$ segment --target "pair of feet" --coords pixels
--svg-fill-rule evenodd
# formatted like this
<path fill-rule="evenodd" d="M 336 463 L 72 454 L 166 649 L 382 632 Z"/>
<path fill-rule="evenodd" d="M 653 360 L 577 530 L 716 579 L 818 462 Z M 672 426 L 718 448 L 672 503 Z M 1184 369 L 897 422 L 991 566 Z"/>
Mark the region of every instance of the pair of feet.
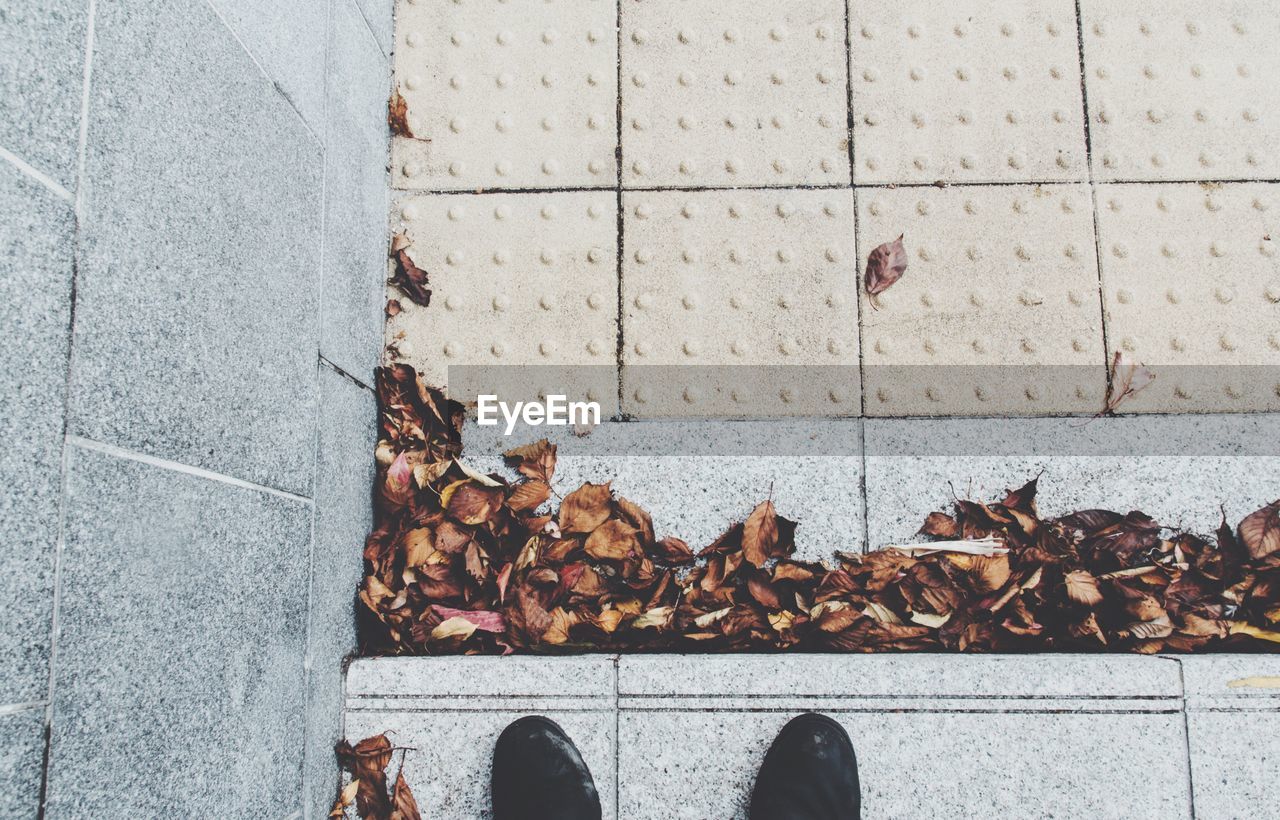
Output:
<path fill-rule="evenodd" d="M 855 753 L 847 734 L 839 724 L 826 716 L 810 713 L 794 718 L 778 733 L 757 774 L 749 814 L 751 820 L 857 820 L 860 815 L 860 794 Z M 503 731 L 495 747 L 491 788 L 494 820 L 601 820 L 600 801 L 591 774 L 574 744 L 556 723 L 539 715 L 517 719 Z"/>

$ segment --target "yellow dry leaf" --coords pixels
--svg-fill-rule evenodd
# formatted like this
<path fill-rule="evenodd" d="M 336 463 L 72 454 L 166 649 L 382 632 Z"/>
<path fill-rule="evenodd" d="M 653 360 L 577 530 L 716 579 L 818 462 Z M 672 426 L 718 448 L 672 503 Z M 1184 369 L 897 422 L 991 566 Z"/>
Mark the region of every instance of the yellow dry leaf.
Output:
<path fill-rule="evenodd" d="M 722 619 L 732 611 L 732 607 L 725 607 L 725 608 L 704 614 L 695 618 L 695 624 L 700 628 L 706 628 Z"/>
<path fill-rule="evenodd" d="M 863 614 L 881 623 L 901 625 L 903 622 L 892 610 L 879 603 L 873 601 L 868 603 L 866 607 L 863 611 Z"/>
<path fill-rule="evenodd" d="M 453 495 L 459 487 L 466 484 L 471 479 L 461 479 L 448 484 L 441 492 L 441 497 L 440 505 L 442 509 L 448 509 L 449 503 Z"/>
<path fill-rule="evenodd" d="M 939 628 L 947 622 L 951 618 L 951 613 L 944 615 L 940 615 L 929 613 L 917 612 L 913 612 L 911 616 L 911 621 L 917 624 L 931 628 Z"/>
<path fill-rule="evenodd" d="M 651 609 L 638 616 L 631 624 L 634 629 L 653 628 L 661 629 L 669 625 L 675 607 L 665 606 Z"/>
<path fill-rule="evenodd" d="M 624 613 L 616 609 L 606 609 L 601 611 L 595 619 L 595 623 L 600 629 L 608 634 L 612 634 L 617 629 L 625 615 Z"/>
<path fill-rule="evenodd" d="M 795 615 L 788 611 L 782 611 L 775 614 L 771 613 L 767 615 L 770 624 L 774 630 L 780 633 L 784 632 L 792 628 L 794 621 Z"/>
<path fill-rule="evenodd" d="M 360 785 L 360 778 L 354 779 L 343 788 L 337 800 L 334 804 L 328 816 L 332 818 L 338 818 L 345 817 L 346 812 L 345 809 L 353 804 Z"/>
<path fill-rule="evenodd" d="M 484 486 L 493 487 L 500 487 L 504 485 L 486 475 L 479 472 L 470 467 L 464 462 L 460 460 L 455 460 L 454 463 L 470 478 Z M 444 506 L 447 506 L 447 502 Z"/>
<path fill-rule="evenodd" d="M 459 637 L 464 639 L 471 636 L 476 631 L 476 625 L 466 618 L 459 616 L 454 616 L 445 620 L 435 627 L 431 634 L 431 640 L 443 640 L 448 638 Z"/>
<path fill-rule="evenodd" d="M 1280 676 L 1252 676 L 1231 681 L 1226 685 L 1230 688 L 1280 688 Z"/>
<path fill-rule="evenodd" d="M 1233 622 L 1229 624 L 1229 632 L 1232 634 L 1244 634 L 1255 638 L 1272 642 L 1280 643 L 1280 632 L 1264 630 L 1242 622 Z"/>

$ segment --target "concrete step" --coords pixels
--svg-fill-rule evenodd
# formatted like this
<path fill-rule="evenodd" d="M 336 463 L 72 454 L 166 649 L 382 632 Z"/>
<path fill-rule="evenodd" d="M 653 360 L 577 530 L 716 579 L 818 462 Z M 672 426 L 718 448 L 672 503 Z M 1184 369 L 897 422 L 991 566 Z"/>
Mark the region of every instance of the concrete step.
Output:
<path fill-rule="evenodd" d="M 651 511 L 658 534 L 682 537 L 696 549 L 706 545 L 760 501 L 771 496 L 780 514 L 801 523 L 796 533 L 797 555 L 810 560 L 830 559 L 834 550 L 857 551 L 916 540 L 916 532 L 929 512 L 947 508 L 955 498 L 991 500 L 1039 475 L 1039 509 L 1048 517 L 1088 508 L 1143 511 L 1165 524 L 1209 535 L 1225 514 L 1231 524 L 1280 496 L 1280 414 L 1236 414 L 1081 418 L 850 419 L 789 421 L 608 421 L 583 438 L 562 427 L 520 426 L 508 437 L 502 427 L 469 425 L 464 430 L 465 459 L 480 470 L 517 474 L 504 467 L 500 452 L 546 436 L 559 447 L 553 487 L 560 498 L 586 481 L 611 481 L 614 490 Z"/>
<path fill-rule="evenodd" d="M 405 757 L 406 774 L 428 816 L 441 820 L 488 817 L 488 774 L 493 743 L 505 724 L 524 714 L 543 713 L 558 721 L 578 744 L 597 782 L 606 819 L 743 818 L 756 768 L 778 729 L 793 715 L 809 710 L 831 714 L 847 728 L 858 752 L 865 817 L 1196 817 L 1280 817 L 1270 786 L 1280 750 L 1280 657 L 1268 655 L 1182 657 L 1048 655 L 1031 656 L 835 655 L 614 656 L 473 658 L 389 658 L 357 660 L 348 671 L 345 734 L 350 741 L 388 730 L 397 745 L 412 747 Z"/>

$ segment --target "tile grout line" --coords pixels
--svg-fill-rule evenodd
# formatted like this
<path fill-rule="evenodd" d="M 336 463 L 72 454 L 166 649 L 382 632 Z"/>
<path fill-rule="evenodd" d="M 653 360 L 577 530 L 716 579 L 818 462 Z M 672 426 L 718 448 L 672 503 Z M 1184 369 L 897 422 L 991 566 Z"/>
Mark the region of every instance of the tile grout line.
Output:
<path fill-rule="evenodd" d="M 844 7 L 844 38 L 846 62 L 846 112 L 847 148 L 852 207 L 853 252 L 853 298 L 856 308 L 858 355 L 858 396 L 859 400 L 857 420 L 859 463 L 858 493 L 862 516 L 862 551 L 865 555 L 871 549 L 869 521 L 868 466 L 866 442 L 866 404 L 865 332 L 859 272 L 861 264 L 859 227 L 859 199 L 856 181 L 856 153 L 854 139 L 854 119 L 852 57 L 852 21 L 851 0 L 846 0 Z"/>
<path fill-rule="evenodd" d="M 1083 32 L 1084 24 L 1080 0 L 1075 0 L 1077 46 L 1086 158 L 1086 166 L 1090 199 L 1095 251 L 1095 260 L 1098 288 L 1098 299 L 1104 375 L 1108 397 L 1112 388 L 1112 376 L 1109 364 L 1109 339 L 1102 268 L 1102 255 L 1097 188 L 1093 166 L 1093 151 L 1087 88 L 1087 73 Z"/>
<path fill-rule="evenodd" d="M 834 183 L 828 184 L 775 184 L 720 186 L 628 186 L 624 185 L 604 186 L 518 187 L 492 187 L 445 189 L 391 187 L 391 192 L 404 196 L 478 196 L 508 194 L 538 194 L 592 192 L 612 192 L 620 188 L 623 193 L 771 191 L 837 190 L 864 189 L 885 190 L 927 188 L 1036 187 L 1084 185 L 1091 182 L 1087 174 L 1079 178 L 1007 180 L 939 180 L 928 182 L 915 181 Z M 1192 179 L 1129 179 L 1123 178 L 1103 180 L 1098 184 L 1140 186 L 1187 185 L 1280 184 L 1280 179 L 1269 179 L 1241 177 Z"/>
<path fill-rule="evenodd" d="M 1188 795 L 1190 820 L 1196 820 L 1194 777 L 1192 762 L 1192 754 L 1187 707 L 1185 669 L 1180 658 L 1172 658 L 1178 667 L 1179 680 L 1182 691 L 1181 706 L 1182 725 L 1185 745 L 1187 771 Z"/>
<path fill-rule="evenodd" d="M 620 798 L 620 782 L 621 778 L 620 763 L 620 748 L 621 744 L 620 729 L 621 716 L 620 701 L 620 663 L 621 655 L 614 655 L 612 659 L 613 673 L 613 700 L 614 732 L 613 744 L 614 750 L 614 820 L 618 820 L 620 816 L 621 803 Z"/>
<path fill-rule="evenodd" d="M 269 494 L 306 504 L 313 504 L 313 499 L 288 491 L 267 485 L 260 484 L 202 468 L 130 450 L 120 446 L 101 442 L 68 433 L 64 438 L 65 442 L 80 448 L 155 467 L 241 488 Z"/>
<path fill-rule="evenodd" d="M 55 693 L 62 598 L 63 555 L 65 550 L 68 497 L 70 446 L 70 420 L 72 405 L 72 381 L 75 347 L 74 343 L 84 222 L 85 183 L 92 69 L 96 35 L 96 0 L 88 0 L 77 149 L 76 188 L 73 204 L 74 236 L 68 304 L 68 324 L 66 334 L 67 365 L 64 376 L 62 434 L 60 443 L 58 520 L 55 541 L 49 633 L 49 655 L 40 786 L 38 796 L 37 817 L 42 819 L 46 816 L 52 754 L 52 730 L 55 717 Z"/>
<path fill-rule="evenodd" d="M 46 188 L 57 197 L 74 205 L 76 200 L 75 195 L 51 177 L 28 163 L 15 154 L 0 146 L 0 158 L 6 160 L 20 172 Z"/>
<path fill-rule="evenodd" d="M 622 180 L 623 170 L 622 124 L 622 6 L 623 0 L 615 0 L 615 80 L 616 84 L 615 129 L 616 133 L 615 158 L 616 258 L 616 302 L 617 306 L 616 327 L 616 355 L 615 370 L 616 380 L 617 418 L 624 418 L 623 367 L 625 348 L 623 273 L 624 225 Z"/>
<path fill-rule="evenodd" d="M 48 700 L 41 700 L 28 702 L 0 705 L 0 717 L 11 716 L 21 714 L 25 712 L 32 712 L 48 707 Z"/>
<path fill-rule="evenodd" d="M 325 289 L 328 212 L 328 163 L 330 151 L 330 81 L 333 55 L 331 47 L 335 32 L 334 4 L 352 0 L 329 0 L 325 10 L 324 76 L 321 103 L 323 136 L 320 145 L 319 237 L 320 241 L 318 275 L 315 285 L 317 304 L 313 337 L 316 354 L 313 388 L 315 404 L 313 412 L 311 482 L 311 497 L 307 567 L 306 616 L 303 630 L 301 759 L 300 786 L 301 817 L 305 820 L 311 816 L 312 808 L 309 801 L 311 782 L 309 753 L 314 728 L 310 719 L 312 703 L 311 692 L 315 663 L 312 651 L 312 625 L 315 594 L 314 585 L 318 506 L 314 502 L 319 484 L 320 434 L 323 406 L 321 377 L 325 359 L 321 351 L 324 339 Z M 340 369 L 330 365 L 336 372 L 343 373 Z M 357 7 L 356 11 L 363 20 L 363 15 Z"/>
<path fill-rule="evenodd" d="M 844 39 L 846 62 L 846 134 L 852 209 L 852 223 L 854 252 L 852 262 L 853 272 L 853 299 L 855 303 L 857 327 L 859 388 L 858 393 L 859 400 L 858 417 L 865 417 L 866 409 L 865 358 L 864 345 L 863 309 L 859 284 L 860 255 L 859 238 L 858 202 L 855 167 L 854 118 L 852 95 L 853 80 L 852 75 L 851 17 L 850 0 L 846 0 L 844 7 Z"/>

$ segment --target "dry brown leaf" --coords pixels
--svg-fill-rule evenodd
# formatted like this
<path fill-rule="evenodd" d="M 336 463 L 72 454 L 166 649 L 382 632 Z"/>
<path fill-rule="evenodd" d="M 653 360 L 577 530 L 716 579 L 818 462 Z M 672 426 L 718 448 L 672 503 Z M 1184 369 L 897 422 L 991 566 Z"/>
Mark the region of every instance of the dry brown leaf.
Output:
<path fill-rule="evenodd" d="M 355 799 L 358 790 L 360 786 L 360 780 L 357 778 L 350 781 L 347 785 L 343 787 L 328 816 L 340 818 L 345 816 L 347 807 L 351 806 Z"/>
<path fill-rule="evenodd" d="M 611 514 L 613 507 L 610 483 L 594 484 L 588 482 L 567 495 L 563 500 L 559 514 L 559 526 L 564 533 L 589 533 L 605 522 Z"/>
<path fill-rule="evenodd" d="M 469 479 L 456 486 L 451 494 L 446 507 L 448 514 L 460 523 L 468 525 L 479 525 L 489 520 L 503 504 L 502 488 L 483 486 Z"/>
<path fill-rule="evenodd" d="M 1110 378 L 1103 412 L 1114 412 L 1118 405 L 1148 386 L 1155 378 L 1155 374 L 1140 363 L 1133 361 L 1123 350 L 1117 350 L 1113 359 Z"/>
<path fill-rule="evenodd" d="M 637 556 L 641 549 L 636 529 L 617 519 L 611 519 L 593 530 L 586 540 L 584 547 L 587 554 L 594 558 L 601 560 L 620 561 Z"/>
<path fill-rule="evenodd" d="M 522 512 L 536 509 L 551 497 L 551 486 L 541 479 L 532 479 L 518 484 L 507 499 L 507 506 L 514 512 Z"/>
<path fill-rule="evenodd" d="M 1102 603 L 1103 597 L 1095 577 L 1086 570 L 1076 570 L 1067 573 L 1064 577 L 1065 588 L 1068 597 L 1074 602 L 1092 608 Z"/>
<path fill-rule="evenodd" d="M 390 820 L 421 820 L 419 808 L 410 788 L 404 777 L 403 766 L 403 761 L 401 767 L 397 773 L 392 792 L 392 808 Z"/>
<path fill-rule="evenodd" d="M 410 138 L 414 137 L 408 122 L 407 102 L 397 89 L 393 93 L 389 102 L 388 111 L 388 124 L 391 131 L 394 135 Z"/>
<path fill-rule="evenodd" d="M 1240 539 L 1251 557 L 1256 560 L 1264 558 L 1280 550 L 1280 499 L 1251 514 L 1241 521 L 1238 528 Z"/>
<path fill-rule="evenodd" d="M 886 290 L 898 281 L 907 270 L 908 260 L 903 243 L 903 234 L 896 239 L 878 246 L 869 254 L 864 279 L 865 290 L 874 307 L 878 304 L 875 297 Z"/>
<path fill-rule="evenodd" d="M 742 538 L 743 557 L 754 566 L 761 568 L 773 554 L 778 544 L 779 532 L 776 512 L 771 501 L 767 500 L 756 506 L 744 524 Z"/>
<path fill-rule="evenodd" d="M 647 547 L 654 543 L 655 536 L 651 517 L 648 512 L 637 504 L 619 495 L 615 500 L 619 513 L 625 521 L 637 530 L 642 544 Z"/>
<path fill-rule="evenodd" d="M 407 249 L 403 249 L 395 253 L 396 268 L 390 282 L 398 287 L 412 302 L 424 307 L 429 306 L 432 293 L 428 280 L 428 274 L 414 263 Z"/>
<path fill-rule="evenodd" d="M 544 438 L 533 443 L 513 448 L 504 452 L 502 456 L 511 461 L 516 461 L 518 471 L 527 477 L 540 480 L 549 483 L 553 475 L 556 461 L 557 447 Z"/>

